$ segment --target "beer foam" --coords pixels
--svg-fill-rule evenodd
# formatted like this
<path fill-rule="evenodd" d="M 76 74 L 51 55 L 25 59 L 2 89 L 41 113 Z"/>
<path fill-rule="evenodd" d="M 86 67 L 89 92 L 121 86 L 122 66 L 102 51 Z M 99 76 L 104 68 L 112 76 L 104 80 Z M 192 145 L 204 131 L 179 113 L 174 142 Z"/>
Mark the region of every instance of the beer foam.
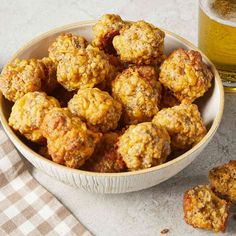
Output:
<path fill-rule="evenodd" d="M 213 8 L 213 4 L 216 3 L 217 0 L 200 0 L 200 6 L 203 11 L 208 15 L 208 17 L 215 21 L 222 24 L 227 25 L 234 27 L 236 27 L 236 0 L 235 3 L 229 3 L 231 4 L 235 7 L 230 12 L 230 8 L 226 15 L 220 14 L 222 13 Z"/>

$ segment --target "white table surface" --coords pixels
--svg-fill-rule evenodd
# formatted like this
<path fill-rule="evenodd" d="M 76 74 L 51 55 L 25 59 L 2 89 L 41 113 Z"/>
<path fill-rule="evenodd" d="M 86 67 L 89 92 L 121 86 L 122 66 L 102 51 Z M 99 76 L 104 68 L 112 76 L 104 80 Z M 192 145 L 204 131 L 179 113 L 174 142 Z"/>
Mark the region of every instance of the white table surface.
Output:
<path fill-rule="evenodd" d="M 180 173 L 171 179 L 159 185 L 146 190 L 132 193 L 116 195 L 103 195 L 87 193 L 66 185 L 55 180 L 29 165 L 30 172 L 41 184 L 51 192 L 95 235 L 130 235 L 140 236 L 149 235 L 160 235 L 160 231 L 167 227 L 170 231 L 167 235 L 182 236 L 186 235 L 197 236 L 213 234 L 202 230 L 198 230 L 186 225 L 183 219 L 182 203 L 183 191 L 195 185 L 207 182 L 207 172 L 214 166 L 226 162 L 231 159 L 236 159 L 236 94 L 227 94 L 226 96 L 224 116 L 219 130 L 211 142 L 199 157 L 190 165 Z M 125 19 L 135 20 L 143 19 L 181 35 L 196 44 L 197 40 L 197 0 L 123 0 L 119 1 L 113 0 L 108 1 L 64 0 L 0 0 L 0 68 L 4 65 L 12 54 L 26 42 L 34 37 L 55 27 L 74 22 L 84 20 L 96 19 L 105 13 L 118 13 Z M 223 235 L 236 235 L 236 222 L 230 217 L 228 231 Z"/>

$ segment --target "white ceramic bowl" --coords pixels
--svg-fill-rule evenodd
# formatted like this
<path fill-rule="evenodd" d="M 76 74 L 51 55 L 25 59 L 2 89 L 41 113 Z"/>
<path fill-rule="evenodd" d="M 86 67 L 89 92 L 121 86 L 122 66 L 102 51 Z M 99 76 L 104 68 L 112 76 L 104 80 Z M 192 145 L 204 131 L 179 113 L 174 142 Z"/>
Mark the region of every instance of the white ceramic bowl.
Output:
<path fill-rule="evenodd" d="M 193 148 L 182 155 L 168 162 L 158 166 L 143 170 L 133 172 L 115 173 L 98 173 L 90 172 L 69 168 L 55 163 L 42 157 L 31 149 L 12 131 L 7 122 L 12 105 L 0 93 L 0 116 L 2 124 L 7 134 L 16 147 L 28 161 L 32 163 L 37 168 L 51 176 L 58 179 L 63 182 L 90 192 L 103 193 L 121 193 L 135 191 L 147 188 L 158 184 L 170 178 L 175 175 L 191 163 L 200 153 L 206 146 L 212 138 L 216 131 L 220 123 L 223 111 L 224 101 L 224 93 L 222 83 L 218 74 L 213 64 L 202 54 L 204 60 L 213 70 L 215 77 L 212 88 L 207 92 L 205 96 L 198 100 L 199 108 L 203 117 L 204 122 L 208 129 L 207 135 Z M 20 49 L 11 59 L 16 57 L 23 58 L 33 58 L 31 57 L 41 58 L 47 55 L 47 50 L 49 46 L 60 33 L 64 32 L 68 32 L 85 36 L 90 41 L 92 37 L 92 26 L 95 22 L 80 22 L 55 29 L 36 38 Z M 199 50 L 184 39 L 168 31 L 164 30 L 166 34 L 165 43 L 165 51 L 167 54 L 177 48 L 181 48 Z"/>

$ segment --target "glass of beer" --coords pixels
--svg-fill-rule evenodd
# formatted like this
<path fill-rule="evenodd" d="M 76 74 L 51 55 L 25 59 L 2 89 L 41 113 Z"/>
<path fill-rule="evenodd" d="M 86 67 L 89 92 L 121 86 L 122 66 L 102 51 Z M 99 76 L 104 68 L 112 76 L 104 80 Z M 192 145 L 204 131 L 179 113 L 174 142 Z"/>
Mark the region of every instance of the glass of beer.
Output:
<path fill-rule="evenodd" d="M 216 66 L 222 79 L 224 86 L 226 91 L 236 92 L 236 0 L 199 0 L 199 24 L 198 41 L 199 47 L 211 60 Z"/>

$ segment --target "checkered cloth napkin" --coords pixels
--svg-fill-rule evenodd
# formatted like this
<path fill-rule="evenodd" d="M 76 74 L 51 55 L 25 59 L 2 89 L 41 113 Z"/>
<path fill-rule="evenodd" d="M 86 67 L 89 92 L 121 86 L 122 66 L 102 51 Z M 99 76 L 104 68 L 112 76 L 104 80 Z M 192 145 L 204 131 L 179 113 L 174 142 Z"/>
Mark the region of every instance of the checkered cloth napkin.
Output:
<path fill-rule="evenodd" d="M 13 145 L 3 131 L 1 124 L 0 125 L 0 235 L 31 235 L 35 236 L 40 235 L 65 235 L 88 236 L 92 236 L 65 207 L 51 194 L 42 187 L 30 174 Z"/>

